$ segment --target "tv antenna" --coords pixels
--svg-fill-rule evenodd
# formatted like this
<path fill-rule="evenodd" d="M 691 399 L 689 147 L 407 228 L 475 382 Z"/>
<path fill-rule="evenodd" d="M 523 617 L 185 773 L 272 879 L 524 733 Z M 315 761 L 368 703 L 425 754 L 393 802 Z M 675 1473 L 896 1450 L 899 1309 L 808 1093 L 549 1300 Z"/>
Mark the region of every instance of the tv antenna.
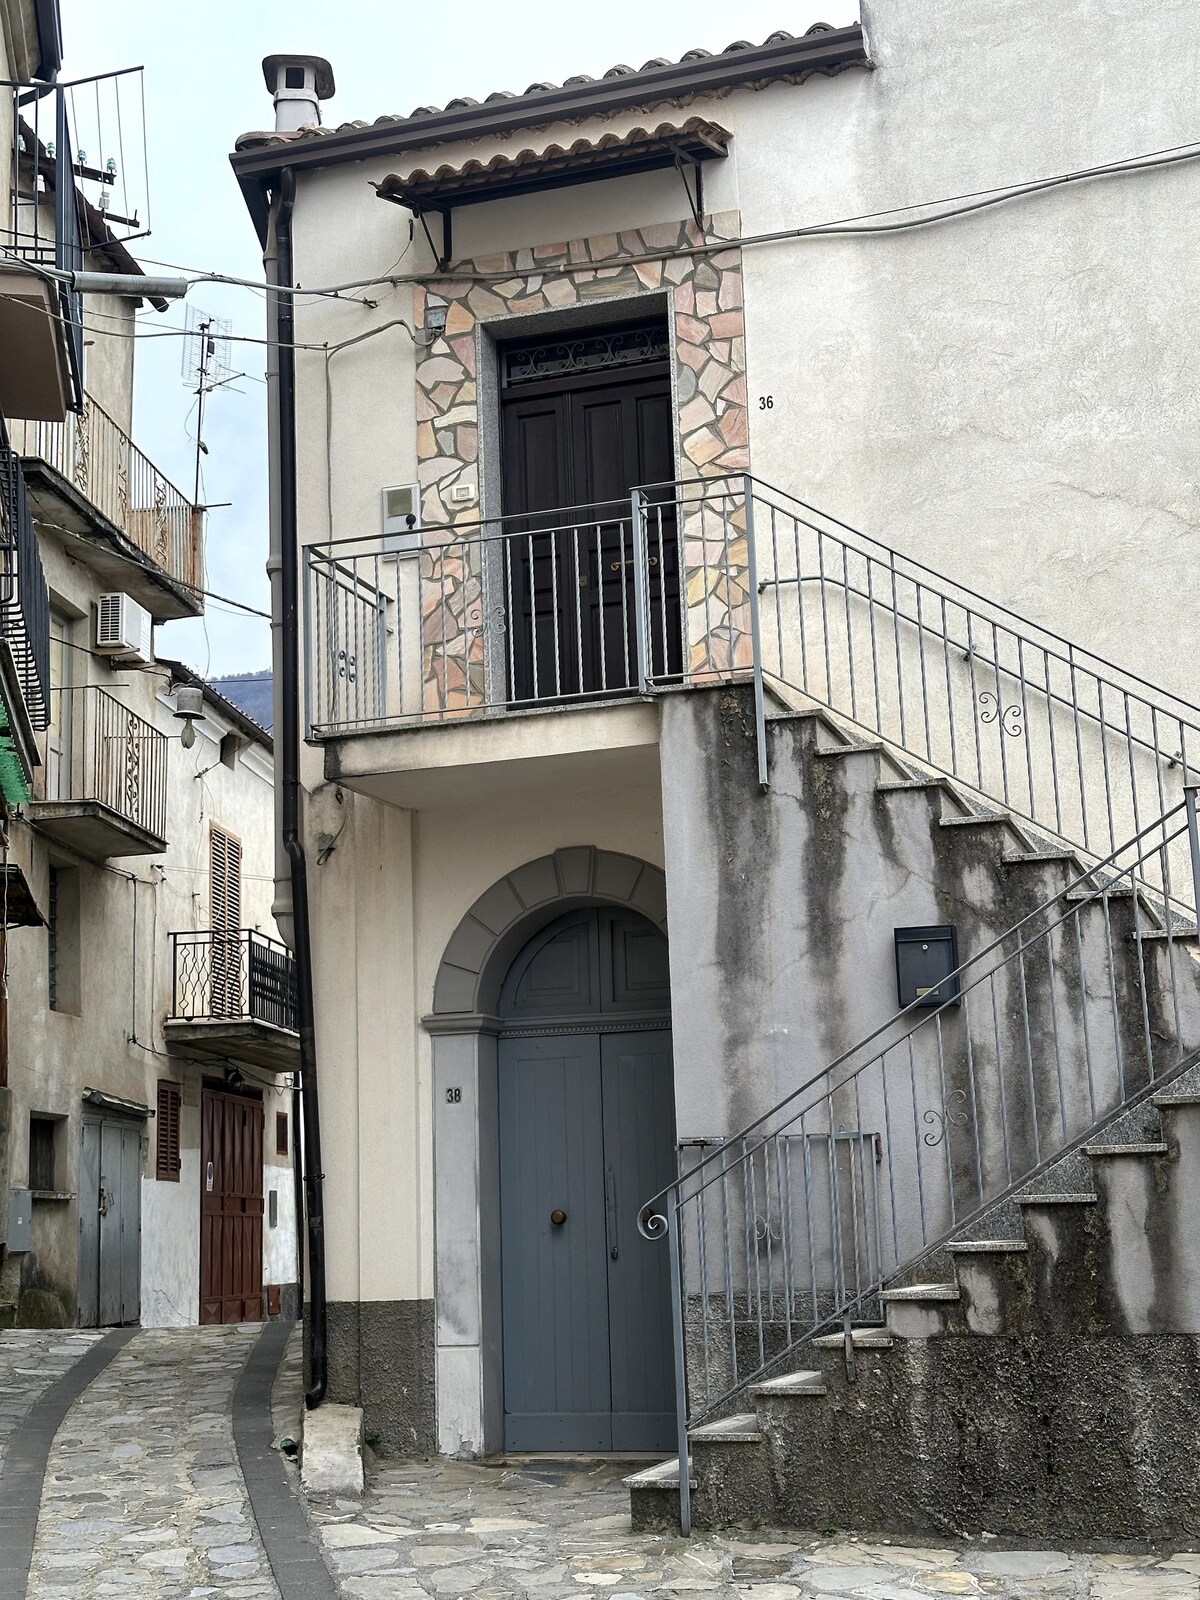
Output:
<path fill-rule="evenodd" d="M 209 453 L 203 441 L 204 407 L 207 394 L 243 375 L 233 372 L 230 359 L 231 321 L 215 317 L 189 302 L 185 307 L 185 323 L 181 369 L 184 382 L 189 388 L 193 388 L 197 398 L 197 431 L 193 505 L 199 505 L 202 456 Z"/>

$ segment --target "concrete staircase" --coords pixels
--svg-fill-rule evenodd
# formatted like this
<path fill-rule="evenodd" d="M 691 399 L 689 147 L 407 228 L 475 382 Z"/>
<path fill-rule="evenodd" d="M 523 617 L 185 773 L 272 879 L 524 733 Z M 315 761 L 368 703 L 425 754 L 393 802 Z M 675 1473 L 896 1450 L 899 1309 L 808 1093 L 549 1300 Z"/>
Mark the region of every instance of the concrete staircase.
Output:
<path fill-rule="evenodd" d="M 1095 872 L 1067 896 L 1068 887 L 1093 870 L 1067 842 L 1037 832 L 880 741 L 862 740 L 830 713 L 777 688 L 768 737 L 791 744 L 798 787 L 834 830 L 851 828 L 898 871 L 917 874 L 934 919 L 967 923 L 964 955 L 983 948 L 1047 902 L 1078 903 L 1079 980 L 1069 1001 L 1086 1052 L 1088 1082 L 1062 1083 L 1059 1011 L 1042 1012 L 1042 1033 L 1024 1016 L 1030 1114 L 1042 1095 L 1057 1128 L 1004 1153 L 1014 1181 L 991 1183 L 992 1204 L 959 1207 L 968 1220 L 895 1266 L 855 1327 L 804 1339 L 722 1403 L 692 1405 L 711 1419 L 689 1430 L 692 1526 L 700 1529 L 762 1524 L 937 1535 L 990 1533 L 1025 1539 L 1161 1539 L 1193 1533 L 1200 1462 L 1200 1064 L 1200 955 L 1194 923 L 1153 890 Z M 679 1528 L 679 1462 L 672 1459 L 629 1478 L 633 1527 L 642 1530 Z M 1106 982 L 1101 986 L 1089 945 L 1104 949 Z M 1059 1078 L 1053 1086 L 1047 1062 L 1051 1026 Z M 777 788 L 784 763 L 772 754 L 772 782 Z"/>
<path fill-rule="evenodd" d="M 1200 1069 L 1193 1065 L 1108 1120 L 1089 1142 L 1070 1152 L 928 1259 L 912 1265 L 885 1293 L 882 1325 L 853 1329 L 851 1363 L 841 1332 L 810 1340 L 797 1367 L 749 1388 L 750 1408 L 691 1432 L 692 1517 L 697 1529 L 766 1524 L 931 1535 L 994 1533 L 1018 1538 L 1145 1540 L 1194 1536 L 1200 1401 Z M 678 1528 L 678 1463 L 674 1459 L 628 1479 L 634 1529 Z"/>

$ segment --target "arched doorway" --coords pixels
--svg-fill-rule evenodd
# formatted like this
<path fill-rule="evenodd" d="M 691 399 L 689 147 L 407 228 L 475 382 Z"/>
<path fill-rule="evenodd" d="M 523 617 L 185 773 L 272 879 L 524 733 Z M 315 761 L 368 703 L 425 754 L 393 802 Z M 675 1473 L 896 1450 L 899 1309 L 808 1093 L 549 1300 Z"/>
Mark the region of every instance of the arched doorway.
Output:
<path fill-rule="evenodd" d="M 593 905 L 572 910 L 536 933 L 515 957 L 502 986 L 499 1006 L 498 1101 L 504 1448 L 515 1451 L 649 1451 L 670 1447 L 675 1430 L 668 1253 L 637 1231 L 638 1208 L 676 1175 L 667 942 L 662 931 L 637 912 Z"/>

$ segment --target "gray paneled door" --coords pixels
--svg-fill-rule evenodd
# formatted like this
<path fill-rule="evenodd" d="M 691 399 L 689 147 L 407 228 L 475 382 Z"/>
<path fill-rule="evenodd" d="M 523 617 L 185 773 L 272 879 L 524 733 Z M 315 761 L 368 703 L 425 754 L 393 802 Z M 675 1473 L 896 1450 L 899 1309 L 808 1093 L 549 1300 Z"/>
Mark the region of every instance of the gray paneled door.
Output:
<path fill-rule="evenodd" d="M 549 1014 L 535 1033 L 510 1032 L 499 1041 L 499 1081 L 505 1448 L 526 1451 L 649 1451 L 671 1446 L 674 1424 L 668 1252 L 637 1232 L 638 1207 L 674 1177 L 674 1113 L 670 1031 L 647 1020 L 666 990 L 665 939 L 648 924 L 626 914 L 586 911 L 561 920 L 515 963 L 506 1008 L 514 1030 L 526 1029 L 535 1008 Z"/>
<path fill-rule="evenodd" d="M 120 1119 L 85 1116 L 83 1123 L 79 1197 L 80 1223 L 80 1256 L 77 1318 L 80 1326 L 110 1326 L 137 1322 L 140 1314 L 140 1235 L 141 1125 Z"/>

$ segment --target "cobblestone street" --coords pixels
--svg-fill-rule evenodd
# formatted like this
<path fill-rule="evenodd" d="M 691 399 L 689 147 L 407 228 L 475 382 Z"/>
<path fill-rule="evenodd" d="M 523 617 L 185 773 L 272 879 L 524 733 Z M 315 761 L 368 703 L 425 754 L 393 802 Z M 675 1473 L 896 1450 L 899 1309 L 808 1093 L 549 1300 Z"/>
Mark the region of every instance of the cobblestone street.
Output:
<path fill-rule="evenodd" d="M 301 1518 L 295 1468 L 286 1467 L 285 1506 L 268 1513 L 261 1535 L 263 1464 L 234 1440 L 248 1408 L 267 1436 L 295 1430 L 300 1395 L 298 1338 L 292 1335 L 275 1384 L 272 1429 L 269 1382 L 284 1330 L 234 1327 L 135 1334 L 69 1405 L 48 1443 L 26 1600 L 119 1600 L 309 1600 L 332 1593 L 326 1565 L 345 1600 L 540 1600 L 712 1596 L 716 1600 L 908 1600 L 921 1596 L 994 1596 L 1004 1600 L 1167 1600 L 1200 1595 L 1200 1554 L 1101 1555 L 999 1550 L 989 1543 L 933 1548 L 835 1535 L 819 1538 L 771 1531 L 683 1539 L 631 1534 L 622 1477 L 629 1463 L 529 1458 L 482 1465 L 447 1462 L 376 1462 L 362 1503 L 318 1499 Z M 7 1500 L 4 1442 L 36 1430 L 38 1411 L 82 1358 L 94 1359 L 101 1336 L 88 1333 L 0 1333 L 0 1509 Z M 247 1360 L 268 1336 L 276 1339 L 261 1395 L 243 1386 Z M 308 1570 L 293 1561 L 299 1545 L 310 1547 Z M 10 1581 L 1 1600 L 25 1600 Z"/>

